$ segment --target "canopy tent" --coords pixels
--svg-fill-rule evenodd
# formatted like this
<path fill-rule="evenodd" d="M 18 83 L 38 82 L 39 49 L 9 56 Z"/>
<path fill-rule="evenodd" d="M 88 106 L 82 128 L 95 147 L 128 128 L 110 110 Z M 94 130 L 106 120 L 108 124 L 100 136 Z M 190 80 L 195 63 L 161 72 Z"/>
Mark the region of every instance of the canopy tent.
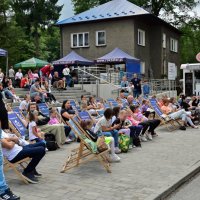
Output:
<path fill-rule="evenodd" d="M 6 57 L 6 77 L 8 74 L 8 52 L 6 50 L 2 49 L 0 49 L 0 56 L 2 57 Z"/>
<path fill-rule="evenodd" d="M 42 67 L 50 63 L 46 62 L 48 61 L 44 61 L 33 57 L 33 58 L 27 60 L 14 65 L 14 67 L 28 68 L 31 67 Z"/>
<path fill-rule="evenodd" d="M 62 58 L 58 60 L 54 61 L 53 60 L 53 65 L 87 65 L 85 66 L 93 65 L 94 63 L 94 62 L 87 59 L 79 55 L 74 51 L 71 51 L 69 54 Z"/>
<path fill-rule="evenodd" d="M 126 66 L 126 72 L 131 73 L 139 73 L 141 72 L 140 65 L 140 60 L 136 58 L 131 56 L 125 52 L 118 48 L 115 48 L 114 50 L 107 54 L 97 59 L 96 62 L 98 64 L 123 64 L 123 62 Z"/>

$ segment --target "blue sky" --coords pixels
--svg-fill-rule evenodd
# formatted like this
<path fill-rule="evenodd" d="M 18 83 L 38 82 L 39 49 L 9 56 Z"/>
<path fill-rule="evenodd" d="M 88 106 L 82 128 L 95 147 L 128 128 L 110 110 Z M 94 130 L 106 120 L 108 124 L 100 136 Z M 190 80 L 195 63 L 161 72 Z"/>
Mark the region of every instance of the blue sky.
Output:
<path fill-rule="evenodd" d="M 60 20 L 65 19 L 69 17 L 73 16 L 73 7 L 71 1 L 72 0 L 60 0 L 58 1 L 60 5 L 64 4 L 64 5 L 61 15 Z M 200 14 L 200 3 L 195 10 L 196 11 L 199 16 Z"/>

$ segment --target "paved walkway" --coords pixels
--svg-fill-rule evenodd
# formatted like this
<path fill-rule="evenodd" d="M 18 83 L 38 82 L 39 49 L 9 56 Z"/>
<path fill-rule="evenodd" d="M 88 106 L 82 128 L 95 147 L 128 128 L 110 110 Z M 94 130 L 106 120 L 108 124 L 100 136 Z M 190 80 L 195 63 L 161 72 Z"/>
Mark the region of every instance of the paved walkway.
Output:
<path fill-rule="evenodd" d="M 199 200 L 200 198 L 200 194 L 199 190 L 200 186 L 200 175 L 198 175 L 198 176 L 191 180 L 192 181 L 188 183 L 182 187 L 174 194 L 170 197 L 169 196 L 168 200 Z"/>
<path fill-rule="evenodd" d="M 181 131 L 169 132 L 165 129 L 158 130 L 159 137 L 155 138 L 152 142 L 143 143 L 142 149 L 133 149 L 126 154 L 120 154 L 121 159 L 121 163 L 112 164 L 112 173 L 108 174 L 97 161 L 92 161 L 86 164 L 72 170 L 67 173 L 63 174 L 59 172 L 66 157 L 72 148 L 78 145 L 76 144 L 65 145 L 62 149 L 52 152 L 48 152 L 45 158 L 41 163 L 38 169 L 39 172 L 43 173 L 43 177 L 39 184 L 35 184 L 25 185 L 18 179 L 14 173 L 10 171 L 5 174 L 8 179 L 8 182 L 14 192 L 20 195 L 22 200 L 33 200 L 38 199 L 42 200 L 46 199 L 53 200 L 57 199 L 66 200 L 102 200 L 106 199 L 113 200 L 140 200 L 149 199 L 163 188 L 170 186 L 177 178 L 182 177 L 184 173 L 188 172 L 200 159 L 200 130 L 188 128 L 187 131 Z"/>

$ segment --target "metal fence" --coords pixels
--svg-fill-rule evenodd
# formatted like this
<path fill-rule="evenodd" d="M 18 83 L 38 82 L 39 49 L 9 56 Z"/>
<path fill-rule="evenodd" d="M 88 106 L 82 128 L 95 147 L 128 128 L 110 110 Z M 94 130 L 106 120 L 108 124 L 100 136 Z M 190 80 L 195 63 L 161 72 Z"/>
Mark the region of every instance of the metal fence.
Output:
<path fill-rule="evenodd" d="M 127 76 L 128 81 L 130 82 L 132 78 L 133 74 L 132 73 L 122 72 L 117 72 L 112 69 L 105 68 L 105 66 L 101 67 L 97 66 L 93 67 L 90 67 L 76 68 L 78 73 L 78 83 L 83 85 L 84 84 L 96 84 L 97 86 L 97 91 L 98 89 L 98 84 L 110 84 L 116 88 L 115 90 L 119 90 L 120 88 L 120 84 L 123 76 Z M 151 90 L 151 94 L 155 94 L 162 93 L 168 91 L 176 90 L 176 81 L 173 81 L 165 79 L 151 79 L 147 81 L 150 86 Z M 142 79 L 143 79 L 141 74 L 137 75 Z M 143 87 L 143 82 L 142 85 Z"/>

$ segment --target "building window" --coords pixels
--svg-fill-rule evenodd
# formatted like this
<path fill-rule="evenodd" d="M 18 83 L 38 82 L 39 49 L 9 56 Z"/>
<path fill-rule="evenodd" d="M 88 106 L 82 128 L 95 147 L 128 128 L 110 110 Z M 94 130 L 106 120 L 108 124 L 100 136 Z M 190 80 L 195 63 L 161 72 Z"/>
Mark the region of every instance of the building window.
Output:
<path fill-rule="evenodd" d="M 163 48 L 166 48 L 166 35 L 167 34 L 163 33 Z"/>
<path fill-rule="evenodd" d="M 96 46 L 105 46 L 106 44 L 106 32 L 104 31 L 97 31 L 96 34 Z"/>
<path fill-rule="evenodd" d="M 72 48 L 87 47 L 89 46 L 89 33 L 74 33 L 72 34 L 71 35 L 71 46 Z"/>
<path fill-rule="evenodd" d="M 145 74 L 145 62 L 141 62 L 141 71 L 140 69 L 141 73 L 141 74 Z"/>
<path fill-rule="evenodd" d="M 178 51 L 178 40 L 171 38 L 170 39 L 170 51 L 175 52 L 177 53 Z"/>
<path fill-rule="evenodd" d="M 138 45 L 145 46 L 145 31 L 144 31 L 140 29 L 138 29 Z"/>

